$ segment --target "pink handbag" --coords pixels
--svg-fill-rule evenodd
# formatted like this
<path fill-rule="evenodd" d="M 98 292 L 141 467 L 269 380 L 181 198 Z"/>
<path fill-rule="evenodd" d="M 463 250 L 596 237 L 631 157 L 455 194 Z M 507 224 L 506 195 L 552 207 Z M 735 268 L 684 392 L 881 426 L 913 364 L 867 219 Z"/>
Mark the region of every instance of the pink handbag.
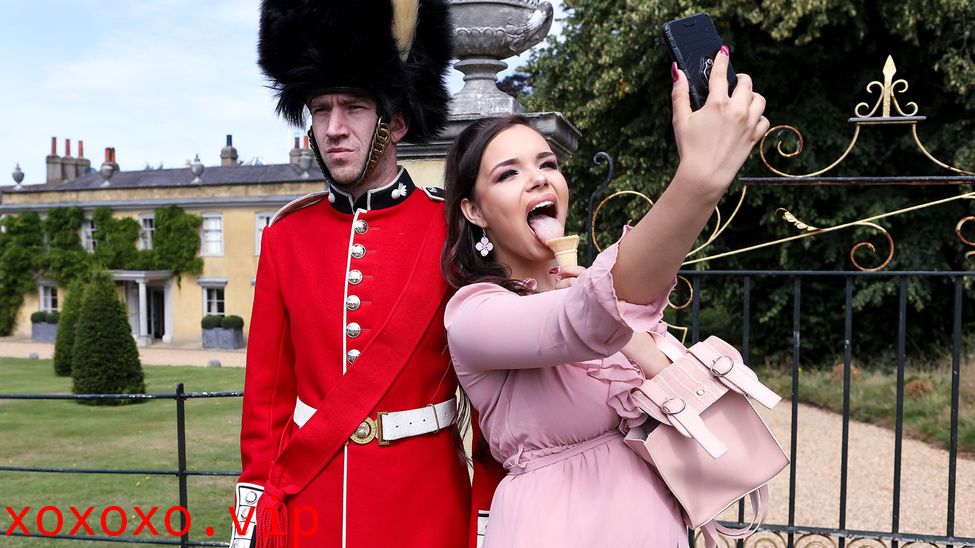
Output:
<path fill-rule="evenodd" d="M 673 337 L 657 338 L 658 346 L 674 363 L 632 392 L 635 403 L 651 417 L 643 426 L 631 429 L 625 439 L 627 445 L 655 468 L 682 508 L 686 524 L 692 529 L 701 528 L 708 548 L 717 547 L 718 535 L 741 539 L 754 532 L 765 520 L 768 498 L 767 483 L 789 465 L 789 459 L 749 400 L 749 396 L 771 410 L 781 398 L 760 382 L 754 372 L 743 363 L 739 352 L 720 338 L 713 336 L 686 349 Z M 753 509 L 751 524 L 741 529 L 730 529 L 718 523 L 715 517 L 744 496 L 751 498 Z M 646 428 L 656 420 L 658 424 L 648 432 Z"/>

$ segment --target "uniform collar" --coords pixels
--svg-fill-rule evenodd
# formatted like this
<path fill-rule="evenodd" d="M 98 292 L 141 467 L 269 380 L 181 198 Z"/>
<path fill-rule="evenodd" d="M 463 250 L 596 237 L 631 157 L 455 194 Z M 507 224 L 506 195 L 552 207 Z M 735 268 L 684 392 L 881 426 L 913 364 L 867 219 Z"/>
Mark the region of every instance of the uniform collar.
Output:
<path fill-rule="evenodd" d="M 356 209 L 367 210 L 374 210 L 387 208 L 403 202 L 416 188 L 405 168 L 400 167 L 396 177 L 390 183 L 375 189 L 371 189 L 354 201 L 352 195 L 332 185 L 329 186 L 329 201 L 334 208 L 343 213 L 352 214 Z"/>

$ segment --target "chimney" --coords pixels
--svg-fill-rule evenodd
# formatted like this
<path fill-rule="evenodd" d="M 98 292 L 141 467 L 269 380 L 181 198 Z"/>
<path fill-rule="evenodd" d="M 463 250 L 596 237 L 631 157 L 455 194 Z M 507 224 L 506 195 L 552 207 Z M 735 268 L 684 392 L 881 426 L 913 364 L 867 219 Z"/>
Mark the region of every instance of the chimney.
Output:
<path fill-rule="evenodd" d="M 77 169 L 77 165 L 75 160 L 71 155 L 71 139 L 65 139 L 65 155 L 62 159 L 62 180 L 65 182 L 73 180 L 78 176 Z"/>
<path fill-rule="evenodd" d="M 232 145 L 232 135 L 226 135 L 226 146 L 222 149 L 220 154 L 221 162 L 221 166 L 238 166 L 238 154 L 236 149 Z"/>
<path fill-rule="evenodd" d="M 62 169 L 62 160 L 57 154 L 57 138 L 52 136 L 51 143 L 51 154 L 46 157 L 47 171 L 46 183 L 57 183 L 61 182 L 63 178 Z"/>
<path fill-rule="evenodd" d="M 289 151 L 290 164 L 296 166 L 298 165 L 298 160 L 300 156 L 301 152 L 300 145 L 300 137 L 296 136 L 294 138 L 294 148 Z"/>
<path fill-rule="evenodd" d="M 84 157 L 84 153 L 83 140 L 79 140 L 78 145 L 78 152 L 79 156 L 76 160 L 77 168 L 77 174 L 79 177 L 85 175 L 91 171 L 91 161 Z"/>

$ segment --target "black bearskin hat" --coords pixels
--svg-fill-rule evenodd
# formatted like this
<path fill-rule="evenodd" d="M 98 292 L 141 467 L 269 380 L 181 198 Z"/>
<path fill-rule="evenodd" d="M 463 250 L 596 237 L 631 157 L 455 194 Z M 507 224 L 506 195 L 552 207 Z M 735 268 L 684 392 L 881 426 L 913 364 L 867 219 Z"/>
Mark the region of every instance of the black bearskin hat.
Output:
<path fill-rule="evenodd" d="M 259 42 L 259 65 L 278 94 L 277 112 L 290 123 L 298 127 L 304 126 L 304 108 L 311 97 L 332 91 L 364 92 L 376 101 L 378 111 L 387 121 L 397 112 L 402 113 L 408 126 L 407 141 L 420 142 L 433 138 L 445 126 L 449 96 L 443 79 L 452 54 L 447 0 L 262 0 Z"/>

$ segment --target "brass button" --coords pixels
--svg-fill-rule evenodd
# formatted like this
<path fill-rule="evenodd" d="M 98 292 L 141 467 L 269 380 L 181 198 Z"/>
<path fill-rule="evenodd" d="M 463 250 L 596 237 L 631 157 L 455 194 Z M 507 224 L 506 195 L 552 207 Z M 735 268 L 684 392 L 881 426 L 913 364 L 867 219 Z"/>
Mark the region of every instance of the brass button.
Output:
<path fill-rule="evenodd" d="M 361 301 L 359 297 L 355 295 L 349 295 L 346 300 L 346 306 L 348 310 L 353 311 L 359 309 L 361 305 Z"/>
<path fill-rule="evenodd" d="M 353 224 L 353 228 L 356 233 L 361 235 L 367 232 L 368 228 L 368 223 L 363 220 L 358 220 Z"/>
<path fill-rule="evenodd" d="M 365 255 L 366 251 L 365 247 L 361 244 L 354 244 L 351 249 L 351 254 L 353 258 L 360 259 Z"/>
<path fill-rule="evenodd" d="M 358 350 L 354 349 L 347 352 L 347 361 L 349 364 L 353 364 L 359 356 L 362 353 Z"/>
<path fill-rule="evenodd" d="M 245 502 L 250 503 L 254 503 L 257 499 L 257 493 L 253 491 L 248 491 L 245 496 Z"/>
<path fill-rule="evenodd" d="M 357 338 L 361 333 L 361 327 L 356 322 L 352 322 L 347 325 L 346 330 L 347 336 L 351 338 Z"/>
<path fill-rule="evenodd" d="M 354 285 L 357 285 L 362 282 L 363 276 L 361 272 L 357 270 L 351 270 L 348 274 L 348 282 Z"/>

